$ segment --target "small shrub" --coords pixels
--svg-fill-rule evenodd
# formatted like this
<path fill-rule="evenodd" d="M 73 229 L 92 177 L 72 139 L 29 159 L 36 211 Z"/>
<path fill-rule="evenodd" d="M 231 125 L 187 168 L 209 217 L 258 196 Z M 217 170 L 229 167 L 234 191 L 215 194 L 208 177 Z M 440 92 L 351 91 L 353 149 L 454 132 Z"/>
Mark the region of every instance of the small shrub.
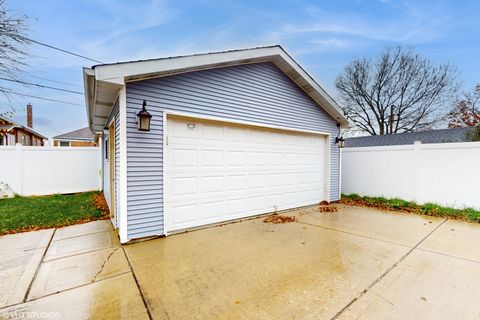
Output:
<path fill-rule="evenodd" d="M 346 195 L 342 195 L 342 197 L 345 196 L 353 200 L 357 200 L 361 198 L 358 194 L 353 193 L 353 194 Z"/>
<path fill-rule="evenodd" d="M 444 207 L 434 203 L 426 203 L 422 205 L 419 205 L 414 202 L 396 198 L 390 199 L 382 197 L 363 197 L 356 194 L 347 195 L 343 193 L 340 202 L 349 205 L 372 207 L 379 209 L 386 210 L 399 211 L 415 213 L 431 216 L 444 217 L 475 222 L 480 222 L 480 211 L 470 208 L 460 209 Z"/>

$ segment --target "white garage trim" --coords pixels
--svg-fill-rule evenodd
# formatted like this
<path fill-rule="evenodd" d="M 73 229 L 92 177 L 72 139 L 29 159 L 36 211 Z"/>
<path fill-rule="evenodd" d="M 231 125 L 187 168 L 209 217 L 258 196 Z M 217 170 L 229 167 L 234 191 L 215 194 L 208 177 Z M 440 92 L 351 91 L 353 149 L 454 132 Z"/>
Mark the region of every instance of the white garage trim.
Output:
<path fill-rule="evenodd" d="M 315 134 L 329 136 L 330 138 L 330 133 L 326 132 L 309 130 L 295 129 L 290 127 L 278 126 L 247 121 L 237 120 L 228 118 L 209 116 L 201 115 L 193 113 L 188 113 L 170 110 L 167 109 L 163 111 L 167 117 L 169 115 L 182 117 L 193 118 L 202 120 L 215 121 L 236 124 L 250 126 L 281 130 L 288 131 L 303 133 Z M 164 129 L 164 136 L 166 131 Z"/>
<path fill-rule="evenodd" d="M 330 202 L 330 138 L 330 134 L 326 132 L 307 130 L 295 129 L 287 127 L 278 126 L 246 121 L 234 120 L 228 118 L 208 116 L 192 113 L 188 113 L 169 110 L 163 110 L 163 147 L 164 151 L 163 156 L 163 177 L 164 185 L 163 196 L 164 210 L 163 214 L 164 220 L 164 231 L 165 235 L 168 235 L 169 218 L 167 200 L 168 190 L 168 148 L 168 131 L 169 133 L 168 124 L 169 116 L 173 116 L 185 118 L 189 118 L 198 120 L 219 122 L 227 124 L 238 125 L 268 129 L 278 130 L 295 133 L 299 133 L 323 136 L 325 144 L 323 158 L 323 165 L 322 169 L 323 173 L 323 199 Z"/>

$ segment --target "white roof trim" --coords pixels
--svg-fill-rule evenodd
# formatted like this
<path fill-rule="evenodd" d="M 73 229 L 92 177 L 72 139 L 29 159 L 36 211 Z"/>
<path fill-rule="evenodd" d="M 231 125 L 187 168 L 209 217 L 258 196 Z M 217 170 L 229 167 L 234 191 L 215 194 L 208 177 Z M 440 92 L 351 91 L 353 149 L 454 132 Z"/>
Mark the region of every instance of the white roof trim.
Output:
<path fill-rule="evenodd" d="M 95 140 L 94 139 L 84 138 L 52 138 L 52 140 L 57 141 L 67 141 L 84 142 L 95 142 Z"/>
<path fill-rule="evenodd" d="M 95 132 L 99 131 L 104 124 L 100 123 L 105 119 L 95 119 L 96 109 L 102 103 L 108 102 L 113 107 L 114 101 L 97 101 L 99 95 L 107 95 L 119 90 L 126 82 L 139 80 L 147 78 L 167 76 L 175 74 L 200 70 L 231 66 L 241 64 L 265 62 L 272 62 L 278 67 L 296 83 L 344 128 L 349 127 L 349 122 L 345 117 L 343 111 L 334 99 L 299 65 L 279 46 L 272 46 L 241 50 L 212 53 L 166 58 L 110 64 L 97 65 L 90 69 L 84 68 L 85 94 L 90 128 Z"/>

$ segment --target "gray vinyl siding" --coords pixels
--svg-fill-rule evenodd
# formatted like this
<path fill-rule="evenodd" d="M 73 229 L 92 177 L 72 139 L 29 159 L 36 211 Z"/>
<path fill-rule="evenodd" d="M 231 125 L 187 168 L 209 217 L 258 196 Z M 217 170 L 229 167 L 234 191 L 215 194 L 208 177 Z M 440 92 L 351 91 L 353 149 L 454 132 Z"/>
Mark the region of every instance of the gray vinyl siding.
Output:
<path fill-rule="evenodd" d="M 299 129 L 331 133 L 330 186 L 330 200 L 339 200 L 339 150 L 334 142 L 339 133 L 336 121 L 320 107 L 303 91 L 272 63 L 257 63 L 200 71 L 127 83 L 127 181 L 128 235 L 130 239 L 164 233 L 163 222 L 163 110 L 166 109 L 208 116 L 222 117 L 228 119 L 255 122 L 261 124 L 280 126 Z M 147 101 L 149 111 L 152 115 L 151 132 L 141 132 L 136 129 L 136 113 L 140 110 L 143 99 Z"/>

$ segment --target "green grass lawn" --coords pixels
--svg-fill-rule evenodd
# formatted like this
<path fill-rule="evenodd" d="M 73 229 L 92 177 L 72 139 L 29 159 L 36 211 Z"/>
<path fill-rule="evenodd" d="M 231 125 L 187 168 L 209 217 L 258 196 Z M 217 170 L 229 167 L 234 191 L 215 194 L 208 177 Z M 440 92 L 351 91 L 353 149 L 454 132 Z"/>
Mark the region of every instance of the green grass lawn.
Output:
<path fill-rule="evenodd" d="M 76 194 L 27 197 L 19 197 L 0 199 L 0 235 L 4 234 L 62 226 L 89 221 L 101 219 L 108 217 L 108 212 L 102 212 L 102 207 L 103 195 L 99 192 L 86 192 Z"/>
<path fill-rule="evenodd" d="M 360 196 L 356 194 L 342 194 L 340 202 L 345 204 L 372 207 L 387 210 L 409 212 L 431 216 L 446 217 L 454 219 L 480 223 L 480 211 L 471 208 L 457 209 L 445 207 L 432 203 L 428 203 L 421 205 L 405 200 L 393 198 L 394 199 L 389 199 L 381 197 L 374 197 Z"/>

